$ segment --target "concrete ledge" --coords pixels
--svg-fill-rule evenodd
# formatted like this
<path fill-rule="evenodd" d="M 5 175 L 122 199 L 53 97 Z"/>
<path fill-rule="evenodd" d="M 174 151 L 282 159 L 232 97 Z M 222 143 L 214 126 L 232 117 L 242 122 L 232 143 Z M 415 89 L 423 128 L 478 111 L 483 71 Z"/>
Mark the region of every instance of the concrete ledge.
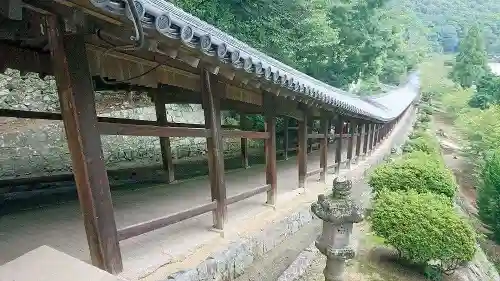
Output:
<path fill-rule="evenodd" d="M 89 264 L 47 246 L 42 246 L 25 254 L 20 257 L 0 266 L 0 280 L 19 281 L 66 281 L 70 280 L 75 281 L 123 281 L 123 280 Z"/>

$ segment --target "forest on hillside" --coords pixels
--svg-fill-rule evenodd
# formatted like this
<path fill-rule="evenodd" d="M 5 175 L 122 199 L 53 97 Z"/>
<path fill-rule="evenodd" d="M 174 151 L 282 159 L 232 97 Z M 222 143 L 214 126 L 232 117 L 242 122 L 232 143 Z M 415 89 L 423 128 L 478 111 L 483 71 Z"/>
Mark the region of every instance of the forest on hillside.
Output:
<path fill-rule="evenodd" d="M 486 49 L 490 55 L 500 54 L 500 1 L 494 0 L 306 0 L 176 0 L 177 5 L 189 12 L 233 35 L 237 38 L 285 63 L 334 86 L 346 88 L 361 80 L 366 87 L 359 92 L 374 92 L 381 84 L 398 84 L 408 71 L 416 65 L 424 55 L 430 52 L 457 52 L 459 42 L 465 35 L 469 27 L 477 25 L 484 35 Z"/>
<path fill-rule="evenodd" d="M 393 7 L 399 9 L 405 13 L 412 13 L 415 17 L 419 19 L 419 23 L 429 28 L 429 40 L 432 44 L 435 51 L 453 52 L 457 51 L 459 40 L 464 37 L 468 28 L 473 25 L 477 24 L 484 34 L 486 49 L 490 55 L 500 55 L 500 1 L 496 0 L 394 0 L 391 4 Z"/>
<path fill-rule="evenodd" d="M 410 15 L 401 13 L 398 9 L 387 5 L 388 0 L 342 0 L 336 1 L 320 0 L 178 0 L 176 2 L 180 7 L 267 54 L 314 77 L 337 87 L 347 88 L 360 80 L 367 81 L 369 85 L 380 85 L 379 81 L 388 84 L 397 84 L 427 51 L 425 26 L 418 25 L 418 21 Z"/>

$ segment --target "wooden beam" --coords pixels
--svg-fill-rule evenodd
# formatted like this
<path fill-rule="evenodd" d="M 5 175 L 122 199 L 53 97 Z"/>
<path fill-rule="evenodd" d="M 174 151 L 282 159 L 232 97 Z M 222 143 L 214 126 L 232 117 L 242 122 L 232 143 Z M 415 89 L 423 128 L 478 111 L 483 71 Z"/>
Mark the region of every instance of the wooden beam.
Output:
<path fill-rule="evenodd" d="M 355 133 L 357 126 L 354 120 L 350 120 L 352 121 L 349 121 L 349 130 L 350 136 L 348 139 L 347 158 L 347 168 L 349 168 L 350 169 L 353 156 L 354 141 Z"/>
<path fill-rule="evenodd" d="M 339 137 L 336 148 L 335 159 L 335 163 L 338 163 L 335 167 L 335 172 L 338 176 L 339 175 L 340 171 L 340 166 L 342 162 L 342 140 L 344 132 L 343 131 L 343 121 L 342 116 L 339 115 L 335 126 L 335 134 L 339 134 Z"/>
<path fill-rule="evenodd" d="M 283 155 L 285 160 L 288 160 L 289 139 L 289 132 L 288 134 L 289 128 L 289 121 L 290 121 L 289 117 L 285 116 L 284 118 L 283 116 L 284 131 L 283 144 Z"/>
<path fill-rule="evenodd" d="M 40 52 L 28 49 L 21 48 L 3 43 L 0 43 L 0 65 L 2 69 L 0 69 L 3 74 L 6 67 L 16 69 L 22 71 L 38 73 L 43 74 L 53 74 L 53 67 L 50 60 L 51 58 L 49 53 L 44 52 Z"/>
<path fill-rule="evenodd" d="M 51 56 L 60 100 L 62 115 L 71 156 L 73 169 L 89 247 L 92 264 L 111 273 L 116 274 L 122 271 L 123 267 L 114 215 L 109 183 L 103 159 L 101 143 L 98 129 L 93 88 L 86 54 L 84 38 L 82 34 L 75 34 L 64 36 L 64 29 L 58 20 L 52 16 L 48 16 L 46 21 Z"/>
<path fill-rule="evenodd" d="M 174 137 L 207 137 L 210 130 L 197 128 L 164 127 L 160 126 L 146 125 L 137 125 L 125 124 L 113 123 L 99 122 L 98 126 L 100 134 L 105 135 L 119 135 L 142 136 Z"/>
<path fill-rule="evenodd" d="M 166 226 L 171 225 L 184 220 L 212 211 L 216 209 L 216 202 L 212 202 L 199 206 L 163 217 L 132 225 L 126 227 L 118 230 L 118 237 L 120 241 L 124 240 L 162 228 Z"/>
<path fill-rule="evenodd" d="M 211 191 L 212 201 L 217 201 L 217 207 L 214 213 L 214 229 L 223 230 L 225 222 L 227 218 L 227 213 L 226 190 L 224 174 L 224 159 L 222 143 L 221 124 L 220 96 L 221 92 L 215 88 L 215 80 L 208 70 L 201 69 L 201 83 L 203 106 L 205 118 L 205 125 L 210 133 L 207 137 L 208 160 L 209 168 L 209 174 L 211 186 Z"/>
<path fill-rule="evenodd" d="M 267 204 L 273 206 L 276 204 L 277 194 L 277 174 L 276 151 L 276 113 L 274 109 L 276 108 L 275 97 L 269 93 L 265 93 L 264 98 L 265 123 L 266 131 L 269 135 L 269 138 L 265 139 L 266 170 L 266 184 L 271 186 L 267 193 Z"/>
<path fill-rule="evenodd" d="M 249 167 L 249 162 L 248 157 L 249 159 L 248 150 L 248 140 L 247 138 L 242 136 L 241 140 L 240 138 L 242 165 L 243 169 L 248 169 Z M 248 121 L 247 116 L 244 114 L 240 114 L 240 128 L 243 132 L 244 131 L 249 127 L 247 127 Z"/>
<path fill-rule="evenodd" d="M 328 147 L 328 139 L 330 123 L 328 118 L 325 116 L 323 116 L 320 122 L 321 132 L 323 136 L 321 139 L 320 144 L 320 170 L 321 168 L 320 176 L 320 180 L 324 183 L 326 179 L 327 169 Z"/>
<path fill-rule="evenodd" d="M 305 184 L 307 169 L 307 147 L 308 131 L 307 127 L 308 121 L 308 115 L 306 111 L 303 111 L 303 120 L 298 121 L 298 160 L 298 166 L 299 188 L 305 188 Z"/>
<path fill-rule="evenodd" d="M 268 132 L 247 131 L 233 130 L 222 130 L 221 133 L 223 138 L 232 138 L 253 139 L 268 139 L 270 136 Z"/>
<path fill-rule="evenodd" d="M 321 174 L 323 169 L 322 168 L 318 168 L 318 169 L 313 170 L 306 173 L 306 178 L 307 178 L 314 175 Z"/>
<path fill-rule="evenodd" d="M 308 135 L 308 139 L 320 139 L 324 138 L 324 134 L 322 133 L 311 133 L 309 134 Z"/>
<path fill-rule="evenodd" d="M 162 158 L 163 168 L 167 175 L 167 183 L 175 182 L 175 176 L 171 146 L 170 139 L 169 137 L 159 137 Z M 155 102 L 155 109 L 157 121 L 157 125 L 160 126 L 167 127 L 168 125 L 167 115 L 165 103 L 160 97 L 159 89 L 153 89 L 153 95 L 155 96 L 154 100 Z"/>
<path fill-rule="evenodd" d="M 246 191 L 242 192 L 236 195 L 227 198 L 227 204 L 229 205 L 238 202 L 256 195 L 264 192 L 268 192 L 272 188 L 270 184 L 267 184 L 262 186 Z"/>
<path fill-rule="evenodd" d="M 62 117 L 60 113 L 42 112 L 28 111 L 20 110 L 4 109 L 0 109 L 0 116 L 3 117 L 21 118 L 28 119 L 58 120 L 62 120 Z M 157 125 L 157 121 L 146 120 L 128 119 L 123 118 L 103 117 L 98 117 L 98 122 L 113 123 L 123 124 L 142 125 Z M 205 124 L 193 124 L 185 123 L 167 122 L 168 127 L 195 128 L 205 128 Z M 222 128 L 233 129 L 240 128 L 236 125 L 222 125 Z"/>

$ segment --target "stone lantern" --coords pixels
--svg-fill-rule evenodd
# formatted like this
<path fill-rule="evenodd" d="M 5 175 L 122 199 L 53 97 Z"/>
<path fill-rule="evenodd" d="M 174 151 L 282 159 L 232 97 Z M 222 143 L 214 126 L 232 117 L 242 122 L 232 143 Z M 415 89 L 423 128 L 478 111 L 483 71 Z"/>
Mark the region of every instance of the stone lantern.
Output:
<path fill-rule="evenodd" d="M 326 266 L 324 270 L 325 281 L 345 281 L 345 262 L 355 257 L 355 250 L 349 244 L 350 237 L 353 228 L 353 224 L 360 222 L 364 219 L 364 212 L 361 206 L 355 203 L 351 196 L 352 181 L 342 178 L 336 178 L 333 183 L 332 194 L 326 196 L 322 194 L 318 196 L 318 201 L 313 203 L 311 207 L 312 212 L 318 217 L 323 220 L 323 226 L 321 235 L 317 240 L 315 244 L 321 253 L 327 257 Z"/>

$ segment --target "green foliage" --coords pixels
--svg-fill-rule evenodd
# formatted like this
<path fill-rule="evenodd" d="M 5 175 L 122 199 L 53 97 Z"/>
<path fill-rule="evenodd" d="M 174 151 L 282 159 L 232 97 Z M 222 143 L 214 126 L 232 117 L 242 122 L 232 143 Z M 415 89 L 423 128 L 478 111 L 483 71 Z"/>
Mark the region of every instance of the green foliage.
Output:
<path fill-rule="evenodd" d="M 463 262 L 471 260 L 475 253 L 475 235 L 471 228 L 454 210 L 447 198 L 429 193 L 419 194 L 415 192 L 402 193 L 385 191 L 376 200 L 371 218 L 373 231 L 379 236 L 383 237 L 386 243 L 391 245 L 399 251 L 401 258 L 419 265 L 425 265 L 431 262 L 439 261 L 440 268 L 445 271 L 454 269 Z"/>
<path fill-rule="evenodd" d="M 427 137 L 429 135 L 427 131 L 423 130 L 414 130 L 410 133 L 409 138 L 411 140 L 416 139 L 422 137 Z"/>
<path fill-rule="evenodd" d="M 498 149 L 488 154 L 485 160 L 485 164 L 481 172 L 481 176 L 483 183 L 478 191 L 477 204 L 479 211 L 479 216 L 482 221 L 491 227 L 494 238 L 497 242 L 500 242 L 500 151 Z"/>
<path fill-rule="evenodd" d="M 494 74 L 489 71 L 485 76 L 483 76 L 476 86 L 476 91 L 470 99 L 468 103 L 470 107 L 484 109 L 488 108 L 492 104 L 500 104 L 500 77 Z"/>
<path fill-rule="evenodd" d="M 443 272 L 442 268 L 438 267 L 434 265 L 426 265 L 424 269 L 424 275 L 427 280 L 432 281 L 440 281 L 444 280 L 443 276 Z"/>
<path fill-rule="evenodd" d="M 419 151 L 424 152 L 431 155 L 438 155 L 439 153 L 439 148 L 437 143 L 434 138 L 428 135 L 423 135 L 406 141 L 402 148 L 403 152 L 408 153 L 410 153 L 415 151 Z"/>
<path fill-rule="evenodd" d="M 417 120 L 418 121 L 423 123 L 427 123 L 431 121 L 431 117 L 427 113 L 423 112 L 422 113 L 418 115 Z"/>
<path fill-rule="evenodd" d="M 453 81 L 448 78 L 450 67 L 446 66 L 446 63 L 451 61 L 452 57 L 448 56 L 438 55 L 432 55 L 427 58 L 419 67 L 421 75 L 421 83 L 422 101 L 427 101 L 431 99 L 440 99 L 441 95 L 448 92 L 455 90 L 456 86 Z"/>
<path fill-rule="evenodd" d="M 419 110 L 423 113 L 427 115 L 431 115 L 433 114 L 433 110 L 431 106 L 427 104 L 423 104 L 423 105 L 419 107 Z M 429 120 L 430 122 L 430 117 Z"/>
<path fill-rule="evenodd" d="M 338 1 L 316 0 L 309 1 L 299 0 L 246 0 L 236 1 L 214 0 L 177 0 L 176 2 L 180 7 L 267 54 L 297 69 L 334 86 L 348 88 L 350 84 L 361 79 L 381 76 L 400 77 L 420 59 L 423 53 L 421 46 L 425 46 L 425 32 L 414 28 L 415 22 L 408 18 L 402 19 L 405 15 L 384 7 L 388 0 L 359 0 L 355 1 L 345 0 Z M 390 78 L 391 82 L 396 82 L 397 78 Z M 406 23 L 398 26 L 398 22 Z"/>
<path fill-rule="evenodd" d="M 487 56 L 480 28 L 474 25 L 469 29 L 465 38 L 460 43 L 459 50 L 459 54 L 457 55 L 455 64 L 451 73 L 451 79 L 464 88 L 468 88 L 475 84 L 486 74 L 487 66 Z"/>
<path fill-rule="evenodd" d="M 374 192 L 379 193 L 385 189 L 393 191 L 404 191 L 413 190 L 419 193 L 433 192 L 432 193 L 445 195 L 449 198 L 453 198 L 456 191 L 456 184 L 452 174 L 435 155 L 431 155 L 421 151 L 416 151 L 406 155 L 402 158 L 396 160 L 379 166 L 373 171 L 368 181 Z"/>
<path fill-rule="evenodd" d="M 418 24 L 428 27 L 429 31 L 427 34 L 434 51 L 456 52 L 459 41 L 464 37 L 466 29 L 475 24 L 479 25 L 485 35 L 485 44 L 489 54 L 500 54 L 500 23 L 499 19 L 500 7 L 500 2 L 496 0 L 401 0 L 391 2 L 393 6 L 397 7 L 403 11 L 415 14 Z"/>
<path fill-rule="evenodd" d="M 472 161 L 480 167 L 488 152 L 493 151 L 499 147 L 500 133 L 500 123 L 497 121 L 500 120 L 500 105 L 494 105 L 485 110 L 475 109 L 469 109 L 466 114 L 461 114 L 457 120 L 457 125 L 464 134 L 467 141 L 466 145 L 464 146 L 464 150 Z"/>

